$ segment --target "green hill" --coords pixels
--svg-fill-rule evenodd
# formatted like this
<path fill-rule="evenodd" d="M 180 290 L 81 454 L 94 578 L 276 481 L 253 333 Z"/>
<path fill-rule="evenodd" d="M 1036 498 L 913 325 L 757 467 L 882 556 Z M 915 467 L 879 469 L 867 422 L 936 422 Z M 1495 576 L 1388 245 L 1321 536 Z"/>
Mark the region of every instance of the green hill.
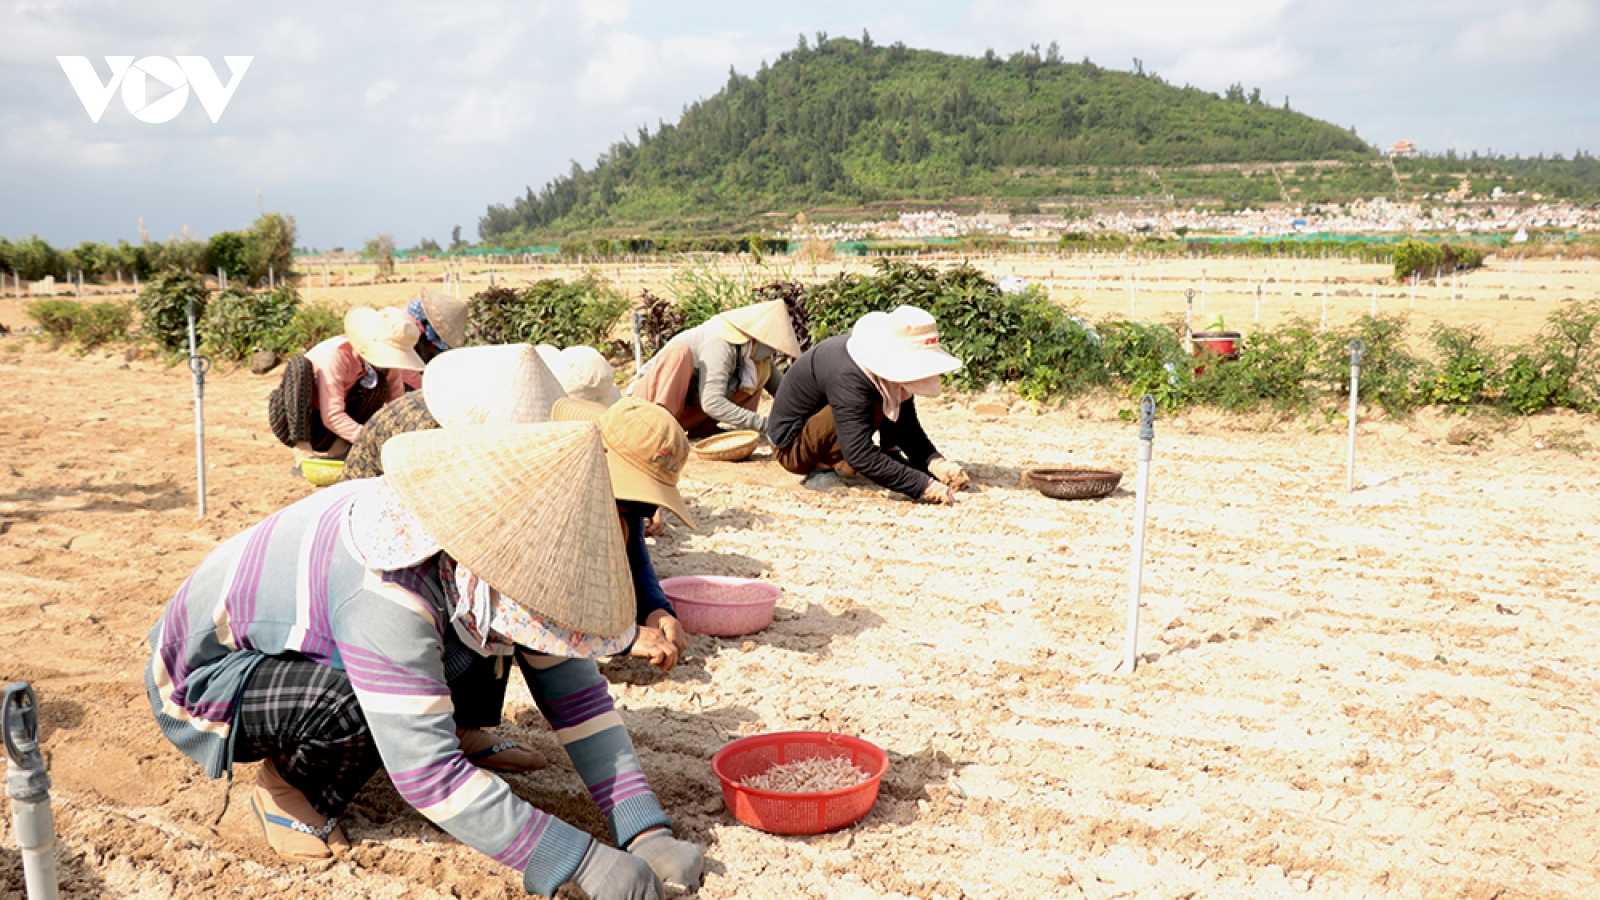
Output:
<path fill-rule="evenodd" d="M 1169 85 L 1153 74 L 1115 72 L 1089 63 L 1064 63 L 1054 50 L 974 58 L 836 38 L 808 48 L 802 44 L 750 78 L 732 72 L 722 91 L 687 108 L 679 121 L 613 146 L 590 170 L 574 164 L 570 172 L 504 206 L 493 204 L 479 222 L 480 236 L 489 241 L 558 237 L 581 232 L 611 233 L 727 230 L 764 213 L 893 201 L 942 201 L 960 197 L 999 196 L 1018 170 L 1097 165 L 1132 166 L 1376 158 L 1376 151 L 1349 131 L 1262 101 L 1236 85 L 1225 96 Z"/>

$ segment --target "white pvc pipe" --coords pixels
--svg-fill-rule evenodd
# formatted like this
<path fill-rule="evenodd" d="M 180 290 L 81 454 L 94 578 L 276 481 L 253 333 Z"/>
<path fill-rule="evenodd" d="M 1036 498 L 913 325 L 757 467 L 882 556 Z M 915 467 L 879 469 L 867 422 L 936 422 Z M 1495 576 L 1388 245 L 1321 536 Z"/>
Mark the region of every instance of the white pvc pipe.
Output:
<path fill-rule="evenodd" d="M 1359 385 L 1361 358 L 1366 348 L 1364 342 L 1359 339 L 1355 339 L 1350 342 L 1349 347 L 1352 359 L 1351 366 L 1351 381 L 1350 394 L 1347 463 L 1347 492 L 1353 492 L 1355 485 L 1355 462 Z"/>
<path fill-rule="evenodd" d="M 1139 607 L 1142 590 L 1142 570 L 1144 554 L 1150 471 L 1153 450 L 1155 401 L 1152 395 L 1146 394 L 1141 401 L 1141 421 L 1137 475 L 1137 491 L 1130 571 L 1130 588 L 1123 662 L 1118 671 L 1130 674 L 1136 670 L 1138 637 Z"/>
<path fill-rule="evenodd" d="M 197 480 L 198 487 L 197 492 L 198 519 L 206 516 L 206 478 L 203 407 L 205 359 L 198 355 L 197 347 L 195 317 L 192 298 L 188 304 L 188 316 L 189 362 L 194 382 Z"/>

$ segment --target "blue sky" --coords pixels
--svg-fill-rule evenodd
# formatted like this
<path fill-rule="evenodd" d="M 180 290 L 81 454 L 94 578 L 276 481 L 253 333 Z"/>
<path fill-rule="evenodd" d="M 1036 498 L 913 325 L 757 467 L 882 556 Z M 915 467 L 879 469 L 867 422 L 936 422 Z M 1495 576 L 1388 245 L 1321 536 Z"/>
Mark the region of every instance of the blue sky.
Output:
<path fill-rule="evenodd" d="M 731 67 L 746 75 L 818 31 L 969 55 L 1059 43 L 1063 57 L 1128 70 L 1134 57 L 1168 81 L 1220 92 L 1235 81 L 1314 116 L 1349 127 L 1380 147 L 1404 137 L 1431 151 L 1600 153 L 1600 0 L 1321 0 L 1103 2 L 1097 0 L 934 0 L 869 3 L 632 2 L 625 0 L 435 4 L 411 2 L 163 2 L 158 8 L 82 0 L 0 1 L 0 236 L 39 234 L 57 244 L 137 238 L 141 216 L 152 239 L 188 229 L 198 237 L 248 224 L 261 205 L 295 215 L 304 245 L 356 247 L 378 233 L 391 233 L 403 247 L 429 236 L 444 243 L 456 224 L 470 240 L 485 206 L 539 187 L 577 161 L 588 167 L 607 146 L 719 90 Z M 225 54 L 255 57 L 219 122 L 212 123 L 195 97 L 168 123 L 137 121 L 118 94 L 94 124 L 56 60 L 57 55 L 85 56 L 108 78 L 105 56 L 205 56 L 226 82 Z"/>

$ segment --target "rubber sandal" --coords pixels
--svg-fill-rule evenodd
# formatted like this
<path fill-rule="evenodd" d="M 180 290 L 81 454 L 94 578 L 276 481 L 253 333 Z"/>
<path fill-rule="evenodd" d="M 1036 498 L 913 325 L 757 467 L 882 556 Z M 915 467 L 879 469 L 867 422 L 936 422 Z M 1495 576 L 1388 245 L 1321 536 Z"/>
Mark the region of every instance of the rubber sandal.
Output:
<path fill-rule="evenodd" d="M 314 862 L 328 859 L 333 855 L 332 836 L 338 829 L 337 819 L 332 817 L 323 819 L 301 792 L 287 782 L 269 760 L 262 764 L 251 797 L 251 806 L 269 846 L 283 859 L 294 862 Z M 340 830 L 337 841 L 348 849 L 349 843 Z"/>
<path fill-rule="evenodd" d="M 337 828 L 336 819 L 330 819 L 319 829 L 287 816 L 272 812 L 272 797 L 259 785 L 253 789 L 250 803 L 269 846 L 282 859 L 292 862 L 317 862 L 331 858 L 333 854 L 329 838 Z M 348 840 L 344 840 L 344 847 L 349 848 Z"/>
<path fill-rule="evenodd" d="M 547 762 L 543 754 L 483 729 L 466 729 L 457 734 L 461 750 L 466 754 L 468 761 L 480 767 L 498 771 L 515 772 L 526 772 L 544 768 Z"/>

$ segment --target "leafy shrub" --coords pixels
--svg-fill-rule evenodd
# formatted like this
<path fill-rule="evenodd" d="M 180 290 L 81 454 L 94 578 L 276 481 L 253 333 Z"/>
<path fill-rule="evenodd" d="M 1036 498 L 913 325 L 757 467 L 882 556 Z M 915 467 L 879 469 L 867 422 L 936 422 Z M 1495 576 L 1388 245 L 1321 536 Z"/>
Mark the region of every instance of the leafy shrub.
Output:
<path fill-rule="evenodd" d="M 343 333 L 343 316 L 327 306 L 314 303 L 301 306 L 297 309 L 288 324 L 277 334 L 275 344 L 269 348 L 287 355 L 300 354 L 326 340 Z"/>
<path fill-rule="evenodd" d="M 1440 357 L 1420 369 L 1418 382 L 1419 399 L 1421 403 L 1461 407 L 1489 402 L 1498 373 L 1496 354 L 1487 344 L 1487 336 L 1481 329 L 1471 326 L 1453 326 L 1437 322 L 1430 331 L 1430 339 Z"/>
<path fill-rule="evenodd" d="M 716 314 L 748 304 L 752 292 L 747 280 L 723 274 L 708 265 L 695 265 L 676 270 L 669 280 L 668 289 L 684 319 L 683 328 L 692 328 L 701 324 Z"/>
<path fill-rule="evenodd" d="M 41 300 L 29 302 L 26 306 L 27 315 L 38 323 L 41 330 L 55 340 L 63 342 L 71 340 L 82 310 L 82 304 L 74 300 Z"/>
<path fill-rule="evenodd" d="M 1362 400 L 1377 405 L 1390 415 L 1407 413 L 1423 401 L 1414 380 L 1424 362 L 1409 350 L 1406 340 L 1407 317 L 1404 313 L 1361 316 L 1354 324 L 1325 335 L 1319 374 L 1322 387 L 1340 396 L 1348 397 L 1350 363 L 1349 340 L 1359 338 L 1366 345 L 1361 364 L 1359 395 Z"/>
<path fill-rule="evenodd" d="M 1232 411 L 1250 411 L 1265 407 L 1284 412 L 1300 412 L 1311 407 L 1315 399 L 1314 378 L 1321 347 L 1316 328 L 1303 319 L 1296 318 L 1276 329 L 1265 329 L 1255 332 L 1244 343 L 1236 360 L 1199 358 L 1203 370 L 1195 375 L 1195 398 Z"/>
<path fill-rule="evenodd" d="M 649 290 L 642 290 L 641 295 L 640 312 L 640 335 L 642 351 L 646 358 L 653 356 L 674 336 L 684 329 L 685 316 L 668 300 L 654 295 Z"/>
<path fill-rule="evenodd" d="M 258 285 L 262 283 L 273 273 L 280 277 L 287 275 L 291 269 L 296 230 L 294 218 L 275 212 L 268 212 L 258 217 L 249 230 L 243 234 L 243 261 L 251 283 Z"/>
<path fill-rule="evenodd" d="M 467 345 L 518 343 L 547 343 L 562 347 L 584 344 L 599 347 L 608 347 L 612 330 L 628 302 L 606 287 L 600 279 L 591 274 L 571 283 L 553 279 L 542 280 L 522 289 L 503 287 L 490 288 L 474 296 L 468 306 Z"/>
<path fill-rule="evenodd" d="M 99 302 L 87 306 L 75 300 L 47 300 L 33 302 L 27 305 L 27 314 L 36 321 L 44 332 L 59 342 L 76 342 L 87 350 L 111 342 L 129 340 L 133 311 L 127 303 Z"/>
<path fill-rule="evenodd" d="M 232 285 L 213 300 L 207 310 L 202 332 L 209 352 L 220 359 L 243 361 L 256 351 L 264 349 L 281 350 L 287 332 L 299 307 L 298 293 L 292 285 L 285 284 L 272 291 L 252 291 L 240 285 Z"/>
<path fill-rule="evenodd" d="M 1403 281 L 1414 275 L 1420 278 L 1431 278 L 1452 271 L 1478 268 L 1482 266 L 1486 253 L 1482 248 L 1470 245 L 1443 244 L 1439 245 L 1408 238 L 1396 247 L 1393 256 L 1396 281 Z"/>
<path fill-rule="evenodd" d="M 204 319 L 208 297 L 208 293 L 201 276 L 192 272 L 169 268 L 153 277 L 138 297 L 136 305 L 141 317 L 140 328 L 142 335 L 167 353 L 186 353 L 188 348 L 188 307 L 192 299 L 197 326 Z"/>
<path fill-rule="evenodd" d="M 1191 358 L 1185 355 L 1178 332 L 1170 327 L 1148 323 L 1116 320 L 1099 323 L 1097 330 L 1102 338 L 1101 352 L 1105 371 L 1112 378 L 1125 385 L 1128 397 L 1139 397 L 1146 393 L 1153 394 L 1161 411 L 1172 411 L 1187 405 L 1193 398 L 1195 377 Z"/>
<path fill-rule="evenodd" d="M 1551 314 L 1537 339 L 1530 345 L 1514 348 L 1498 379 L 1502 403 L 1518 412 L 1527 413 L 1560 406 L 1591 412 L 1600 410 L 1600 300 L 1568 305 Z"/>
<path fill-rule="evenodd" d="M 203 265 L 207 273 L 213 273 L 220 269 L 225 273 L 230 283 L 236 281 L 248 285 L 249 275 L 245 254 L 245 236 L 238 232 L 219 232 L 211 237 L 207 243 Z"/>

